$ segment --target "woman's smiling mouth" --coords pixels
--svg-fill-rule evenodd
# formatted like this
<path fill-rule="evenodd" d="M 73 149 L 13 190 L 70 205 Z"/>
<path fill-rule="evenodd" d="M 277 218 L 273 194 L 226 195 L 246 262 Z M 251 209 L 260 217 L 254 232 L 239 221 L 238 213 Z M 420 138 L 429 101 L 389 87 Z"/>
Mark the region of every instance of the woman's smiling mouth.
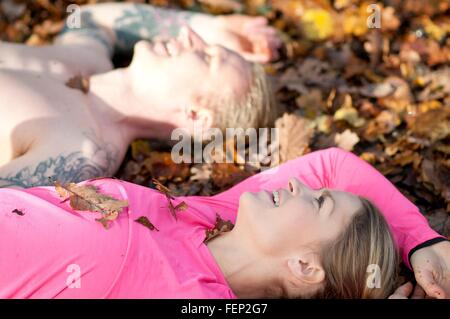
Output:
<path fill-rule="evenodd" d="M 273 192 L 272 190 L 273 200 L 275 207 L 279 207 L 280 201 L 280 195 L 278 191 L 274 190 Z"/>

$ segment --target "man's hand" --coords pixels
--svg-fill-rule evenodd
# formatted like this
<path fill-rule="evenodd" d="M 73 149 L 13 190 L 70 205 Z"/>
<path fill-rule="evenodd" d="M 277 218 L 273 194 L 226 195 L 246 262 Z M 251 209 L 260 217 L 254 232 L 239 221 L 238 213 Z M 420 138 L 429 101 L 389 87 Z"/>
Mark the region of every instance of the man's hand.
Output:
<path fill-rule="evenodd" d="M 408 299 L 409 296 L 412 295 L 411 296 L 410 299 L 423 299 L 425 298 L 425 294 L 424 290 L 417 284 L 415 288 L 411 282 L 407 282 L 398 288 L 396 290 L 392 295 L 387 298 L 390 299 Z M 411 295 L 411 291 L 413 294 Z M 414 287 L 414 293 L 413 291 Z"/>
<path fill-rule="evenodd" d="M 423 287 L 427 295 L 439 299 L 450 298 L 450 242 L 444 241 L 420 249 L 413 253 L 410 260 L 418 284 Z"/>
<path fill-rule="evenodd" d="M 267 62 L 278 58 L 278 49 L 281 45 L 281 41 L 275 29 L 268 25 L 267 19 L 263 17 L 253 17 L 237 14 L 232 15 L 218 16 L 211 35 L 207 37 L 207 41 L 219 44 L 240 54 L 249 61 L 258 62 Z"/>

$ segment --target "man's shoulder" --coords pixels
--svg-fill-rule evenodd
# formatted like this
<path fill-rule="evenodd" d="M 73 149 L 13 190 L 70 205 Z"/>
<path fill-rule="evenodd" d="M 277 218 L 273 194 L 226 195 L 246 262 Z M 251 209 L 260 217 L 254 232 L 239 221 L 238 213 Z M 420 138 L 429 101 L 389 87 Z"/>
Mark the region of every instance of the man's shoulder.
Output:
<path fill-rule="evenodd" d="M 118 148 L 111 144 L 98 139 L 92 135 L 80 132 L 71 133 L 69 128 L 67 132 L 55 131 L 54 136 L 41 140 L 39 145 L 31 149 L 26 153 L 0 168 L 0 187 L 4 187 L 17 186 L 25 188 L 36 186 L 52 185 L 57 180 L 63 183 L 76 182 L 80 182 L 89 179 L 113 175 L 117 169 L 121 162 L 123 155 Z"/>

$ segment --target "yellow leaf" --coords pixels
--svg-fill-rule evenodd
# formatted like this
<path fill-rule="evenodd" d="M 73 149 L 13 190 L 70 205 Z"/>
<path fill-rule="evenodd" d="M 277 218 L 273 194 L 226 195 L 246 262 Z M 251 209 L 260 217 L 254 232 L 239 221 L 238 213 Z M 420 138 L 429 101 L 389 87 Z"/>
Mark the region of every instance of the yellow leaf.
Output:
<path fill-rule="evenodd" d="M 330 13 L 323 9 L 310 9 L 305 11 L 304 15 L 302 17 L 302 24 L 304 29 L 304 33 L 307 38 L 311 40 L 322 40 L 327 38 L 331 36 L 333 32 L 334 28 L 334 22 L 332 17 Z"/>
<path fill-rule="evenodd" d="M 364 118 L 359 117 L 358 111 L 352 106 L 352 99 L 351 97 L 348 93 L 345 97 L 345 99 L 344 103 L 341 107 L 341 108 L 336 111 L 334 115 L 334 120 L 336 121 L 343 120 L 347 122 L 354 127 L 361 127 L 365 122 Z"/>

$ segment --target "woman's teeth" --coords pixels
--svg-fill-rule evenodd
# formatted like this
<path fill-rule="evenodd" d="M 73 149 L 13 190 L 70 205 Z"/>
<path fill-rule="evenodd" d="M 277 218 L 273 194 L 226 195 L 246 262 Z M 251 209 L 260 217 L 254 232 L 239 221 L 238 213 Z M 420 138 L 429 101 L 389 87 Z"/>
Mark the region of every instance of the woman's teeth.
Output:
<path fill-rule="evenodd" d="M 274 191 L 272 192 L 273 196 L 273 200 L 276 207 L 279 207 L 279 195 L 278 191 Z"/>

